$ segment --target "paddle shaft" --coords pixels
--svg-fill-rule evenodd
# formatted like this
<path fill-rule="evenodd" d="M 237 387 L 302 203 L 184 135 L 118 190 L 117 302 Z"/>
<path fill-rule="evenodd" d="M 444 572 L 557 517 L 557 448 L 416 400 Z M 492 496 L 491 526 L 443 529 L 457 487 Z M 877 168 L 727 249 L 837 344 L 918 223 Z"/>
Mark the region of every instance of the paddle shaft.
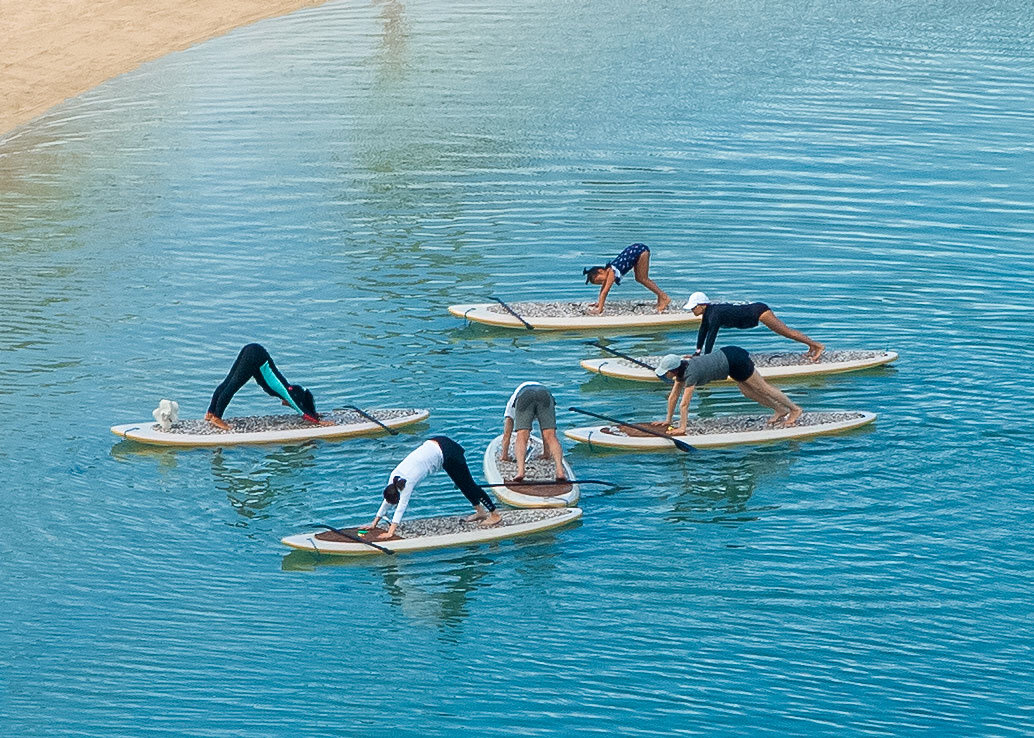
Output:
<path fill-rule="evenodd" d="M 695 450 L 692 446 L 669 435 L 639 424 L 624 422 L 614 418 L 581 409 L 574 407 L 570 407 L 569 410 L 600 419 L 622 426 L 634 428 L 648 434 L 667 439 L 672 442 L 680 450 L 687 453 Z"/>
<path fill-rule="evenodd" d="M 396 552 L 356 536 L 354 536 L 342 530 L 323 524 L 316 524 L 316 527 L 324 528 L 329 531 L 334 532 L 352 541 L 367 545 L 385 554 L 394 555 Z"/>
<path fill-rule="evenodd" d="M 508 312 L 515 317 L 529 330 L 534 330 L 533 326 L 527 322 L 524 318 L 511 308 L 507 303 L 496 297 L 490 295 L 490 299 L 498 303 Z"/>
<path fill-rule="evenodd" d="M 363 410 L 356 406 L 344 406 L 348 409 L 354 410 L 362 416 L 378 425 L 387 431 L 392 435 L 398 435 L 399 431 L 388 426 Z"/>
<path fill-rule="evenodd" d="M 597 347 L 601 349 L 649 370 L 654 371 L 657 368 L 634 358 L 628 355 L 610 348 L 597 342 L 588 342 L 588 344 Z"/>

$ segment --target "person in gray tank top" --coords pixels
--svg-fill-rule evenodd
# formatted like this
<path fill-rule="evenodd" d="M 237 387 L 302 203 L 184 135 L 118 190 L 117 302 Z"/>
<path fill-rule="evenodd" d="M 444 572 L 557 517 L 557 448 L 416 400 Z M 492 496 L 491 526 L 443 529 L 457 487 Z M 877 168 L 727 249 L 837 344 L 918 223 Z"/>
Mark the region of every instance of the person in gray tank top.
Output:
<path fill-rule="evenodd" d="M 776 411 L 767 424 L 773 427 L 787 427 L 795 424 L 804 411 L 794 403 L 781 391 L 769 383 L 757 372 L 748 351 L 736 346 L 727 346 L 704 356 L 685 358 L 672 354 L 662 357 L 656 369 L 657 376 L 670 378 L 674 383 L 668 397 L 666 418 L 664 422 L 670 435 L 684 435 L 687 430 L 689 404 L 696 386 L 723 380 L 727 377 L 735 381 L 744 396 Z M 675 407 L 680 391 L 682 395 L 680 406 L 680 423 L 677 428 L 672 425 Z"/>

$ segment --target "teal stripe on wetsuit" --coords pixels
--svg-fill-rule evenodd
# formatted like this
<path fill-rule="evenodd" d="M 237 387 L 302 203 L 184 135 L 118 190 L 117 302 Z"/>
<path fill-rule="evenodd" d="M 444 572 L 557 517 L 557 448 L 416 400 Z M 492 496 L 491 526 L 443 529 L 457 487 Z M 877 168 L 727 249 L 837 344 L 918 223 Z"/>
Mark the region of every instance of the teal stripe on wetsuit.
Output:
<path fill-rule="evenodd" d="M 271 369 L 268 361 L 262 364 L 259 370 L 265 380 L 269 386 L 273 390 L 296 411 L 300 414 L 305 415 L 304 411 L 301 410 L 291 397 L 286 388 Z"/>

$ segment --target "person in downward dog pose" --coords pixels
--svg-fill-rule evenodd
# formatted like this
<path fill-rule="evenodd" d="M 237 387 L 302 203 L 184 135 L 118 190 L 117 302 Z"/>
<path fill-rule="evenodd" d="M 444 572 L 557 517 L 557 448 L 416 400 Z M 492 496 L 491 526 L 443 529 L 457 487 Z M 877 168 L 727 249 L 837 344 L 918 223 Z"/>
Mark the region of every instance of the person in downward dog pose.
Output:
<path fill-rule="evenodd" d="M 300 385 L 291 385 L 279 371 L 266 349 L 256 342 L 244 346 L 240 351 L 227 376 L 214 392 L 204 419 L 223 430 L 231 430 L 231 426 L 222 419 L 223 412 L 235 394 L 250 379 L 254 379 L 267 394 L 279 398 L 284 405 L 292 408 L 310 422 L 327 426 L 334 424 L 330 421 L 322 421 L 316 410 L 311 392 Z"/>
<path fill-rule="evenodd" d="M 553 458 L 557 481 L 566 481 L 566 473 L 563 466 L 563 452 L 556 433 L 555 401 L 549 390 L 538 382 L 525 382 L 518 386 L 509 399 L 504 411 L 504 425 L 500 459 L 504 461 L 510 460 L 509 449 L 511 434 L 516 429 L 515 453 L 517 468 L 517 474 L 512 481 L 523 481 L 525 476 L 526 455 L 533 421 L 538 420 L 543 442 L 543 458 Z"/>
<path fill-rule="evenodd" d="M 694 292 L 684 307 L 702 318 L 698 333 L 696 351 L 693 356 L 711 353 L 719 330 L 724 327 L 742 329 L 755 328 L 760 321 L 773 332 L 805 344 L 809 347 L 806 357 L 813 362 L 818 360 L 825 349 L 824 345 L 811 339 L 802 332 L 790 328 L 778 318 L 766 304 L 761 302 L 747 303 L 711 303 L 704 292 Z"/>
<path fill-rule="evenodd" d="M 481 521 L 481 525 L 486 527 L 498 524 L 502 520 L 492 501 L 481 487 L 475 482 L 465 459 L 464 449 L 456 442 L 445 436 L 433 436 L 411 453 L 389 474 L 389 481 L 383 492 L 383 501 L 369 528 L 374 531 L 390 506 L 396 507 L 389 528 L 372 536 L 371 540 L 389 539 L 393 537 L 415 489 L 425 478 L 441 469 L 445 470 L 452 481 L 474 507 L 475 512 L 463 520 L 468 522 Z"/>
<path fill-rule="evenodd" d="M 742 395 L 776 411 L 767 424 L 773 427 L 784 427 L 793 426 L 804 411 L 789 399 L 783 392 L 764 380 L 756 370 L 748 352 L 738 346 L 727 346 L 704 356 L 685 359 L 674 354 L 663 356 L 656 369 L 657 376 L 670 378 L 674 383 L 668 397 L 666 418 L 664 422 L 670 435 L 683 435 L 687 432 L 688 409 L 695 387 L 728 377 L 735 380 Z M 672 427 L 674 411 L 680 391 L 682 395 L 680 407 L 680 423 L 678 427 Z"/>
<path fill-rule="evenodd" d="M 616 258 L 602 266 L 595 266 L 583 269 L 583 273 L 586 277 L 586 284 L 600 285 L 601 289 L 597 301 L 588 306 L 588 313 L 597 315 L 603 313 L 606 297 L 614 284 L 620 284 L 621 280 L 629 271 L 633 271 L 634 279 L 651 291 L 657 296 L 656 311 L 661 314 L 672 300 L 649 277 L 650 249 L 643 243 L 634 243 L 623 250 Z"/>

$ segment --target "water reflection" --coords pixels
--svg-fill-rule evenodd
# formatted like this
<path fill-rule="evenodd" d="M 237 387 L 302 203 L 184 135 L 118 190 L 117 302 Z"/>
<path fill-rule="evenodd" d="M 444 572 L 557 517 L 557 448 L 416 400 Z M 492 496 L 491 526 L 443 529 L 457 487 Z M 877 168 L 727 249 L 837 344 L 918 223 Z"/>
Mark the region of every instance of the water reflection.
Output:
<path fill-rule="evenodd" d="M 316 465 L 316 444 L 312 442 L 303 445 L 278 447 L 268 453 L 256 464 L 235 454 L 228 455 L 218 448 L 211 454 L 211 469 L 216 488 L 224 491 L 231 505 L 241 517 L 247 520 L 267 518 L 263 511 L 277 498 L 305 488 L 303 473 Z"/>
<path fill-rule="evenodd" d="M 483 587 L 491 586 L 539 591 L 553 586 L 560 558 L 556 534 L 549 531 L 531 539 L 485 544 L 459 551 L 393 556 L 350 557 L 326 555 L 296 549 L 282 558 L 282 571 L 314 571 L 317 567 L 330 566 L 366 571 L 383 586 L 390 604 L 411 620 L 439 628 L 447 639 L 452 640 L 451 632 L 471 614 L 471 595 Z M 502 562 L 513 576 L 491 576 L 493 567 L 499 568 Z M 512 554 L 512 558 L 498 556 L 503 551 Z"/>
<path fill-rule="evenodd" d="M 755 447 L 745 450 L 701 452 L 692 464 L 681 464 L 678 469 L 672 471 L 672 484 L 679 491 L 674 498 L 671 512 L 663 517 L 668 523 L 715 523 L 732 527 L 758 519 L 761 513 L 777 509 L 778 506 L 751 507 L 749 502 L 759 482 L 788 473 L 799 454 L 799 444 L 781 444 L 777 446 Z"/>

